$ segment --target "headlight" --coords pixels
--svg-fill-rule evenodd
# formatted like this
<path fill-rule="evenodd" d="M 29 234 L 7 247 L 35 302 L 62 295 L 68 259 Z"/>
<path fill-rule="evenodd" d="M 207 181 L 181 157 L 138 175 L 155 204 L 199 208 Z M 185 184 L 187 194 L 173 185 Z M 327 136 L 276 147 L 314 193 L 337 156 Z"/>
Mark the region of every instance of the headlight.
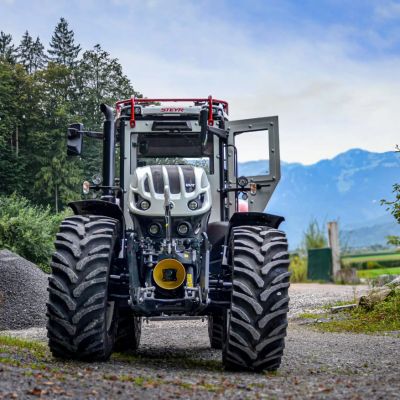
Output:
<path fill-rule="evenodd" d="M 222 115 L 222 110 L 219 108 L 213 107 L 212 109 L 213 115 Z"/>
<path fill-rule="evenodd" d="M 87 181 L 86 180 L 83 184 L 83 194 L 88 195 L 90 191 L 90 183 Z"/>
<path fill-rule="evenodd" d="M 179 234 L 182 235 L 186 235 L 189 231 L 189 227 L 187 223 L 182 223 L 180 224 L 179 224 L 177 229 Z"/>
<path fill-rule="evenodd" d="M 240 187 L 244 188 L 246 185 L 247 187 L 248 181 L 247 177 L 243 176 L 242 176 L 238 178 L 237 177 L 237 182 Z"/>
<path fill-rule="evenodd" d="M 157 235 L 160 231 L 160 225 L 158 224 L 152 224 L 151 226 L 150 224 L 149 230 L 150 234 L 155 235 Z"/>
<path fill-rule="evenodd" d="M 193 200 L 189 202 L 188 205 L 189 209 L 193 211 L 198 209 L 199 206 L 197 201 Z"/>
<path fill-rule="evenodd" d="M 135 115 L 140 115 L 141 113 L 141 108 L 140 106 L 136 106 L 135 105 L 134 110 Z"/>
<path fill-rule="evenodd" d="M 99 184 L 100 186 L 103 181 L 103 177 L 99 174 L 95 174 L 94 176 L 93 174 L 92 180 L 93 184 L 97 186 L 98 186 Z"/>
<path fill-rule="evenodd" d="M 150 205 L 150 202 L 149 202 L 145 200 L 144 200 L 140 202 L 140 207 L 142 210 L 146 210 L 149 209 Z"/>

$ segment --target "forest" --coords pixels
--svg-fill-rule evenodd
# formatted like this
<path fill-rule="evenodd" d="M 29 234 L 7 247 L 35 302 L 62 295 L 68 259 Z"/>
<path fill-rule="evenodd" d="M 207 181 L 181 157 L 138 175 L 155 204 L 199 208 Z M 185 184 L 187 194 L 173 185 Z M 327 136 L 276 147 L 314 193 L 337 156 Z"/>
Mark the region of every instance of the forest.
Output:
<path fill-rule="evenodd" d="M 61 18 L 55 29 L 48 47 L 43 44 L 38 36 L 35 40 L 26 30 L 19 45 L 15 44 L 11 35 L 1 31 L 0 38 L 0 196 L 8 197 L 12 196 L 25 198 L 33 205 L 39 205 L 57 214 L 66 208 L 68 202 L 81 198 L 82 182 L 90 178 L 93 174 L 101 172 L 101 141 L 85 139 L 83 156 L 71 158 L 66 154 L 67 128 L 70 123 L 82 122 L 86 130 L 101 131 L 103 118 L 98 106 L 103 102 L 111 106 L 117 101 L 131 96 L 142 97 L 140 93 L 134 90 L 131 82 L 123 72 L 122 65 L 98 44 L 92 49 L 84 51 L 75 40 L 74 33 L 65 19 Z"/>

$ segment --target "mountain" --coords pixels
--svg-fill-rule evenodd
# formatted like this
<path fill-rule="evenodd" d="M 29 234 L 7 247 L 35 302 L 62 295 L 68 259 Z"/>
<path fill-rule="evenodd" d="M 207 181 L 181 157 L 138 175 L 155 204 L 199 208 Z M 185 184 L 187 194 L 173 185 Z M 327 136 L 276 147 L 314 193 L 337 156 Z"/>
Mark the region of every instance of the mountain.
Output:
<path fill-rule="evenodd" d="M 350 230 L 343 230 L 341 236 L 344 238 L 349 238 L 349 246 L 354 247 L 365 247 L 370 245 L 377 244 L 386 245 L 387 241 L 386 237 L 388 234 L 391 235 L 400 236 L 400 224 L 395 220 L 392 222 L 384 223 L 371 226 L 367 226 Z"/>
<path fill-rule="evenodd" d="M 381 199 L 393 200 L 392 185 L 400 180 L 400 162 L 399 157 L 395 152 L 375 153 L 359 149 L 352 149 L 329 160 L 322 160 L 315 164 L 306 166 L 298 163 L 289 163 L 281 162 L 282 178 L 265 211 L 272 214 L 283 215 L 286 220 L 281 226 L 287 233 L 292 248 L 296 247 L 301 243 L 302 232 L 306 229 L 311 218 L 315 218 L 321 223 L 339 219 L 339 229 L 354 230 L 349 242 L 351 246 L 353 240 L 362 241 L 359 231 L 354 237 L 355 230 L 376 226 L 387 225 L 376 229 L 376 235 L 366 234 L 373 242 L 367 244 L 386 243 L 385 235 L 396 234 L 397 225 L 395 220 L 380 203 Z M 257 175 L 266 170 L 266 160 L 262 160 L 239 164 L 239 174 L 248 176 Z"/>

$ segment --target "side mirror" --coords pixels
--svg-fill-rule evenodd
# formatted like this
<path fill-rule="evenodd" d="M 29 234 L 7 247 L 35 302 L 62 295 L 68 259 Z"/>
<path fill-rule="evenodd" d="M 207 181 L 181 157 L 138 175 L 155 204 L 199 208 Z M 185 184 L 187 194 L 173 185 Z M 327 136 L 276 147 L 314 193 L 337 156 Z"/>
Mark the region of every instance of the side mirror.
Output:
<path fill-rule="evenodd" d="M 201 149 L 202 155 L 205 150 L 208 138 L 208 111 L 203 109 L 200 113 L 200 125 L 201 127 L 200 138 Z"/>
<path fill-rule="evenodd" d="M 139 151 L 141 155 L 146 155 L 148 153 L 149 149 L 149 142 L 147 141 L 142 141 L 141 143 L 140 141 L 139 147 Z"/>
<path fill-rule="evenodd" d="M 83 137 L 83 124 L 79 123 L 75 123 L 70 125 L 69 124 L 68 130 L 67 153 L 68 156 L 77 156 L 81 155 L 82 151 Z"/>

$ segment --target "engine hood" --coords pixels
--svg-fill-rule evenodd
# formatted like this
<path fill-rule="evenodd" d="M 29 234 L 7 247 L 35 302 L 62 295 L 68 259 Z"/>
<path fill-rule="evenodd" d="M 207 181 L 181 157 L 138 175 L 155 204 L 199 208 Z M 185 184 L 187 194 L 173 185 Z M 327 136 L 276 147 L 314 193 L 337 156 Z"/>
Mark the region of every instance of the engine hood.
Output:
<path fill-rule="evenodd" d="M 135 214 L 153 216 L 165 216 L 164 201 L 165 201 L 164 192 L 165 185 L 169 185 L 170 197 L 173 206 L 171 212 L 171 216 L 189 216 L 203 214 L 209 211 L 212 205 L 211 190 L 205 171 L 201 168 L 188 165 L 169 165 L 163 166 L 152 166 L 140 167 L 135 170 L 132 181 L 130 185 L 129 200 L 129 210 Z M 143 200 L 149 202 L 150 206 L 147 210 L 143 210 L 140 205 Z M 188 203 L 192 201 L 196 201 L 198 205 L 197 209 L 193 210 L 189 208 Z"/>

